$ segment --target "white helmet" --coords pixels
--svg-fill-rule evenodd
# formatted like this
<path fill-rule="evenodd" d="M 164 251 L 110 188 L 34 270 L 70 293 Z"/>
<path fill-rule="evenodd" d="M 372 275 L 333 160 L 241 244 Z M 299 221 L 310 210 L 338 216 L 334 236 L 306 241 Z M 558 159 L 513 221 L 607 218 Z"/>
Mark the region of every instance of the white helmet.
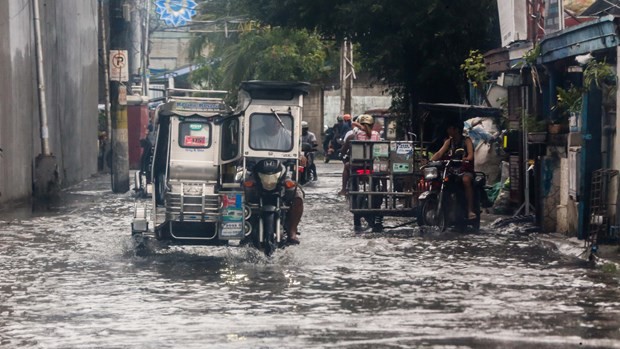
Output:
<path fill-rule="evenodd" d="M 305 128 L 309 128 L 308 122 L 306 121 L 302 121 L 301 124 L 302 129 Z"/>
<path fill-rule="evenodd" d="M 374 123 L 374 119 L 371 115 L 365 114 L 358 116 L 358 120 L 357 122 L 361 124 L 373 125 Z"/>

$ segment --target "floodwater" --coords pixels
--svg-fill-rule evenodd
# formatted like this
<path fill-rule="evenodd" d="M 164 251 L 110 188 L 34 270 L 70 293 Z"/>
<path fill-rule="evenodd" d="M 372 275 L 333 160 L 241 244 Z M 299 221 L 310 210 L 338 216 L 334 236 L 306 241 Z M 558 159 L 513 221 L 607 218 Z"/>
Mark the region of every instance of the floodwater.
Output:
<path fill-rule="evenodd" d="M 306 188 L 306 211 L 300 227 L 302 244 L 281 250 L 270 260 L 249 247 L 175 247 L 140 257 L 134 255 L 130 237 L 130 224 L 134 200 L 131 194 L 117 195 L 110 192 L 108 175 L 93 178 L 67 190 L 64 202 L 53 212 L 37 215 L 9 212 L 0 212 L 0 348 L 426 348 L 620 348 L 620 292 L 618 274 L 590 268 L 578 259 L 568 256 L 515 226 L 502 230 L 485 229 L 478 234 L 421 232 L 411 224 L 379 234 L 354 234 L 345 199 L 338 196 L 340 163 L 319 165 L 319 180 Z M 386 219 L 386 225 L 396 225 L 396 221 Z"/>

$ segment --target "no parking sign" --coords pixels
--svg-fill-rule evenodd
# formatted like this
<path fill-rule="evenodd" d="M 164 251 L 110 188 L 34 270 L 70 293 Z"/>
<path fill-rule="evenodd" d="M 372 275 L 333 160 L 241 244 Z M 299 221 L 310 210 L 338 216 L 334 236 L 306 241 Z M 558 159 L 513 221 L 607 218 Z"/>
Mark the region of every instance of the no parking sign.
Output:
<path fill-rule="evenodd" d="M 115 81 L 124 82 L 129 80 L 128 65 L 128 57 L 127 50 L 110 50 L 110 54 L 109 67 L 110 75 L 109 77 L 110 81 Z"/>

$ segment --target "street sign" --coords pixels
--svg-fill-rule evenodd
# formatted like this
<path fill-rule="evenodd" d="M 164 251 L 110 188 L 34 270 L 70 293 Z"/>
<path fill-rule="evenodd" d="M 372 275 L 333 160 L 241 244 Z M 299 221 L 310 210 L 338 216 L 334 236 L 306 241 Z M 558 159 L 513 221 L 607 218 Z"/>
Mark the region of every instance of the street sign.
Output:
<path fill-rule="evenodd" d="M 128 64 L 128 55 L 126 50 L 110 50 L 110 60 L 109 75 L 110 81 L 118 81 L 120 82 L 129 81 Z"/>

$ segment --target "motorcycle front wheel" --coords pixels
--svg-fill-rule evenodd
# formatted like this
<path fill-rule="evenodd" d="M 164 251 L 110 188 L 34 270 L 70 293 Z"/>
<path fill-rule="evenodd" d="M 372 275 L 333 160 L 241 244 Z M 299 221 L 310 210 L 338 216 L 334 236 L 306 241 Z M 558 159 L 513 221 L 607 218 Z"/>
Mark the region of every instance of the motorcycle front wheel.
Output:
<path fill-rule="evenodd" d="M 441 232 L 445 231 L 447 227 L 445 215 L 443 211 L 439 211 L 439 202 L 437 198 L 430 198 L 425 201 L 422 208 L 419 221 L 421 226 L 433 226 L 438 228 Z"/>
<path fill-rule="evenodd" d="M 276 237 L 276 229 L 278 222 L 275 212 L 269 212 L 264 214 L 262 218 L 263 230 L 263 243 L 264 251 L 267 256 L 271 256 L 277 248 Z"/>

